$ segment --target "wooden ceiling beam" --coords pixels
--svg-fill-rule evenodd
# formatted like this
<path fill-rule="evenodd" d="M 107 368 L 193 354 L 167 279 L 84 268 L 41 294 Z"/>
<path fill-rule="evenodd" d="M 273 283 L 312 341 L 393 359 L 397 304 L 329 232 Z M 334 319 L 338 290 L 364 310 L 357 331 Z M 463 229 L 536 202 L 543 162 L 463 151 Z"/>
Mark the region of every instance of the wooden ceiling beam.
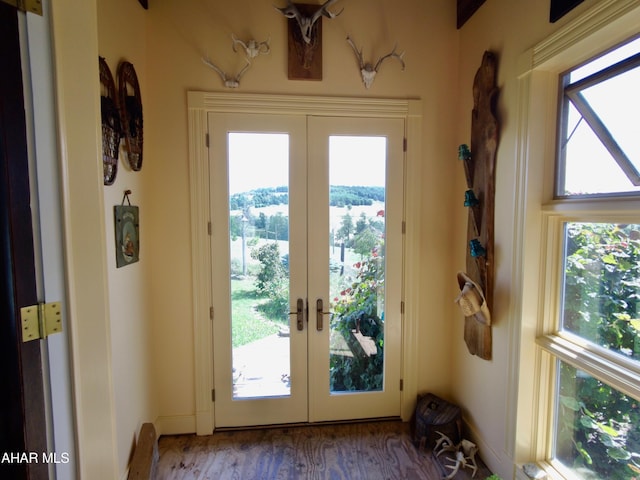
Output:
<path fill-rule="evenodd" d="M 457 29 L 461 28 L 464 24 L 478 9 L 486 0 L 457 0 Z"/>

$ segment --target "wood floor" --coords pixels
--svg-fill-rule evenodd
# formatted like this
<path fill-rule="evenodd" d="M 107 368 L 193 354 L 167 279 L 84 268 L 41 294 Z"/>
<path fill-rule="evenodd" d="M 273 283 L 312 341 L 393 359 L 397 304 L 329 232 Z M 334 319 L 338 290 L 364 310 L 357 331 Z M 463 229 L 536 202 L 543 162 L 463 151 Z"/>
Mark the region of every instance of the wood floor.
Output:
<path fill-rule="evenodd" d="M 247 480 L 260 479 L 269 480 L 274 479 L 397 480 L 439 480 L 452 471 L 438 464 L 431 452 L 417 449 L 412 442 L 409 424 L 397 421 L 336 425 L 318 425 L 218 432 L 210 436 L 181 435 L 177 436 L 162 436 L 158 443 L 159 458 L 157 476 L 161 480 L 179 480 L 230 479 Z M 483 480 L 491 473 L 482 465 L 473 480 Z M 460 471 L 454 479 L 471 479 L 470 470 Z"/>

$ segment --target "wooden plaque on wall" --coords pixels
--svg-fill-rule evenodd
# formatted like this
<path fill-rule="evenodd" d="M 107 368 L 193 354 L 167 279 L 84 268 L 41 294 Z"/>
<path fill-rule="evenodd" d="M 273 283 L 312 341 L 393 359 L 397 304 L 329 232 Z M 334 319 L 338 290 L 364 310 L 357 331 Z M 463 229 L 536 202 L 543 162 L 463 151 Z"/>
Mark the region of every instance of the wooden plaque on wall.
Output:
<path fill-rule="evenodd" d="M 322 80 L 323 75 L 322 44 L 322 18 L 319 18 L 314 24 L 311 36 L 312 40 L 310 45 L 304 42 L 297 20 L 294 17 L 288 20 L 288 80 Z M 321 7 L 318 5 L 298 4 L 294 4 L 301 14 L 306 17 L 311 17 Z"/>

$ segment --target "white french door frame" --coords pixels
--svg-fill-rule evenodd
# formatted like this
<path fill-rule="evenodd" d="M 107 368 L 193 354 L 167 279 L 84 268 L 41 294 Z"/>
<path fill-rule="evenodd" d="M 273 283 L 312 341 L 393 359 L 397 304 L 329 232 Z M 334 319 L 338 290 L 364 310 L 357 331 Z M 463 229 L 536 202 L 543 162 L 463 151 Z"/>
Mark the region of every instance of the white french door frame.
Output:
<path fill-rule="evenodd" d="M 195 427 L 197 435 L 208 435 L 214 430 L 213 367 L 211 246 L 210 227 L 211 222 L 209 180 L 208 113 L 231 113 L 305 115 L 364 118 L 400 118 L 405 120 L 405 137 L 406 141 L 404 202 L 405 206 L 405 224 L 403 284 L 404 312 L 402 324 L 402 360 L 401 375 L 403 386 L 401 393 L 401 419 L 408 421 L 414 408 L 417 391 L 417 337 L 419 310 L 420 223 L 421 211 L 420 202 L 406 200 L 420 197 L 420 167 L 422 120 L 422 104 L 420 100 L 406 99 L 385 99 L 221 93 L 201 92 L 188 92 L 188 117 L 189 151 L 192 284 L 192 308 L 194 335 L 195 388 Z"/>

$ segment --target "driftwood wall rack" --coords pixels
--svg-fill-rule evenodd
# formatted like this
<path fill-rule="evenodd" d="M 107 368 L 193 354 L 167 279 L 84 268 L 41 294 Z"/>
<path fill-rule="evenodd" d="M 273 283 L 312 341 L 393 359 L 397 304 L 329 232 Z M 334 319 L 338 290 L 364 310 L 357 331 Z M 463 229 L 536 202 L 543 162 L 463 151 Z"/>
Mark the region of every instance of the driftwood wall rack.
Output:
<path fill-rule="evenodd" d="M 492 52 L 486 51 L 483 56 L 482 63 L 474 78 L 473 91 L 474 103 L 471 124 L 471 149 L 462 144 L 459 149 L 459 157 L 463 162 L 467 186 L 464 203 L 468 211 L 467 246 L 466 265 L 467 275 L 482 288 L 489 311 L 493 312 L 494 268 L 494 214 L 495 192 L 495 166 L 499 129 L 496 113 L 498 90 L 496 83 L 497 59 Z M 484 359 L 491 360 L 492 344 L 491 325 L 480 322 L 474 317 L 465 317 L 464 339 L 470 353 Z"/>

